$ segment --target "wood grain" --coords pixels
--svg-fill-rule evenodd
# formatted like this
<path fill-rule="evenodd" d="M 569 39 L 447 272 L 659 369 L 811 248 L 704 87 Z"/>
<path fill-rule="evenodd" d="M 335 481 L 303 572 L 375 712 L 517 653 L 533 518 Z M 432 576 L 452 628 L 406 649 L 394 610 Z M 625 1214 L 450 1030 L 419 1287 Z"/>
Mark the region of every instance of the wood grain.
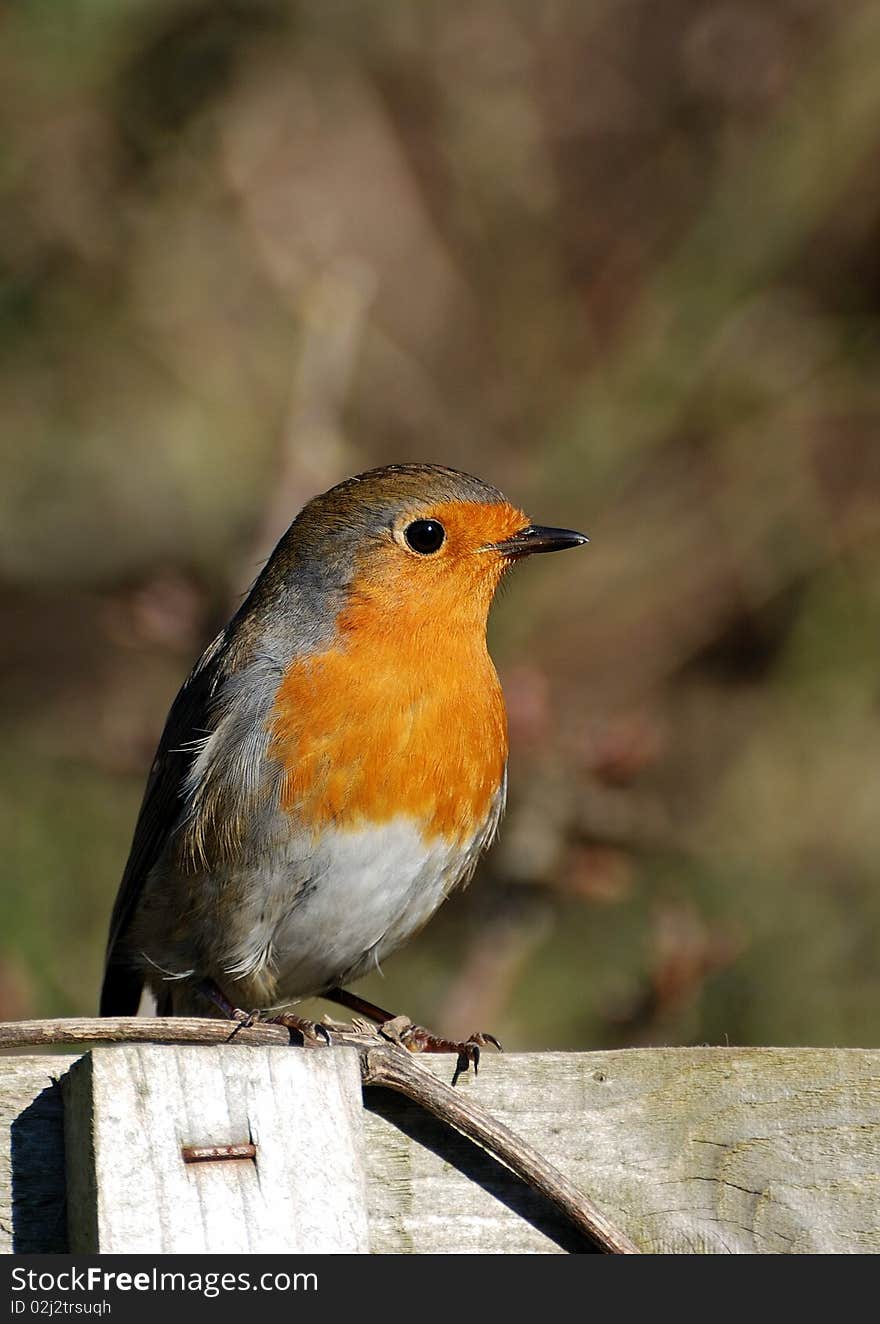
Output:
<path fill-rule="evenodd" d="M 369 1249 L 361 1133 L 362 1112 L 357 1054 L 351 1050 L 310 1054 L 285 1048 L 128 1045 L 94 1050 L 72 1066 L 63 1082 L 69 1247 L 73 1253 L 281 1253 L 365 1253 Z M 256 1157 L 187 1164 L 181 1152 L 183 1147 L 252 1145 Z"/>
<path fill-rule="evenodd" d="M 478 1099 L 494 1115 L 536 1146 L 647 1251 L 679 1253 L 863 1253 L 880 1251 L 880 1051 L 856 1049 L 752 1049 L 690 1048 L 579 1054 L 510 1054 L 485 1059 L 478 1079 L 464 1078 L 457 1088 Z M 364 1124 L 370 1242 L 373 1253 L 558 1252 L 584 1250 L 584 1244 L 545 1202 L 474 1145 L 389 1091 L 367 1090 Z M 60 1096 L 52 1083 L 76 1058 L 39 1056 L 0 1058 L 0 1248 L 20 1251 L 61 1250 L 65 1241 L 63 1155 Z M 424 1067 L 448 1082 L 455 1066 L 453 1058 L 423 1058 Z"/>
<path fill-rule="evenodd" d="M 384 1087 L 431 1114 L 445 1128 L 453 1128 L 464 1140 L 477 1146 L 490 1161 L 504 1168 L 541 1202 L 550 1205 L 580 1237 L 585 1238 L 590 1249 L 612 1254 L 641 1254 L 640 1250 L 616 1223 L 558 1167 L 549 1162 L 541 1150 L 504 1124 L 472 1096 L 447 1084 L 425 1069 L 424 1060 L 386 1045 L 367 1049 L 360 1053 L 361 1077 L 369 1098 L 377 1087 Z M 454 1079 L 461 1079 L 459 1058 Z"/>
<path fill-rule="evenodd" d="M 880 1251 L 880 1051 L 851 1049 L 751 1049 L 689 1048 L 629 1050 L 604 1053 L 507 1055 L 487 1060 L 477 1080 L 465 1078 L 458 1087 L 476 1093 L 487 1110 L 536 1147 L 582 1189 L 646 1253 L 863 1253 Z M 368 1128 L 368 1185 L 372 1247 L 378 1253 L 488 1251 L 518 1253 L 583 1249 L 549 1207 L 474 1147 L 393 1095 L 365 1096 L 375 1124 Z M 449 1079 L 454 1059 L 426 1059 L 430 1069 Z"/>

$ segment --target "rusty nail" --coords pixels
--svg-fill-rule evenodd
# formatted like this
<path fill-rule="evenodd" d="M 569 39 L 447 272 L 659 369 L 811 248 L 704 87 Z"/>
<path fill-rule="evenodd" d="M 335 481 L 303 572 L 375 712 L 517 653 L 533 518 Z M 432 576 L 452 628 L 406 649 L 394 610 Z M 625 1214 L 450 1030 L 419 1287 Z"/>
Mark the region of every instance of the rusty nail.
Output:
<path fill-rule="evenodd" d="M 193 1163 L 224 1160 L 255 1159 L 256 1155 L 256 1145 L 251 1143 L 203 1146 L 187 1145 L 181 1146 L 181 1153 L 184 1163 Z"/>

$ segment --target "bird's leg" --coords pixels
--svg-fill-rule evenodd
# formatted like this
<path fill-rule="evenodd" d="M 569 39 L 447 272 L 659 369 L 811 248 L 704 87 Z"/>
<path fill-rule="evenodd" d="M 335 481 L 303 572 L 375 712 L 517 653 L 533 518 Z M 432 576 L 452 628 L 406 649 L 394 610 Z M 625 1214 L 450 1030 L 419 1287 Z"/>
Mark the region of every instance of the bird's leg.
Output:
<path fill-rule="evenodd" d="M 324 992 L 321 996 L 325 999 L 336 1003 L 357 1014 L 381 1026 L 395 1019 L 395 1013 L 384 1010 L 364 999 L 340 987 L 334 987 Z"/>
<path fill-rule="evenodd" d="M 456 1053 L 458 1060 L 453 1080 L 453 1086 L 472 1062 L 475 1075 L 478 1070 L 481 1048 L 490 1044 L 502 1052 L 502 1046 L 496 1037 L 487 1033 L 475 1032 L 465 1041 L 454 1041 L 435 1035 L 423 1027 L 413 1024 L 408 1017 L 395 1015 L 340 987 L 335 987 L 324 992 L 322 996 L 378 1024 L 384 1036 L 402 1045 L 412 1052 Z"/>
<path fill-rule="evenodd" d="M 261 1014 L 257 1009 L 247 1013 L 236 1007 L 226 996 L 215 982 L 209 979 L 202 979 L 194 986 L 197 992 L 219 1010 L 224 1018 L 237 1021 L 243 1025 L 250 1025 L 260 1018 Z"/>
<path fill-rule="evenodd" d="M 330 1035 L 326 1027 L 291 1013 L 286 1013 L 270 1016 L 257 1008 L 247 1012 L 234 1006 L 214 981 L 206 979 L 198 982 L 197 989 L 201 994 L 218 1008 L 226 1019 L 236 1021 L 242 1028 L 251 1026 L 256 1022 L 280 1025 L 300 1035 L 304 1042 L 324 1042 L 330 1044 Z"/>

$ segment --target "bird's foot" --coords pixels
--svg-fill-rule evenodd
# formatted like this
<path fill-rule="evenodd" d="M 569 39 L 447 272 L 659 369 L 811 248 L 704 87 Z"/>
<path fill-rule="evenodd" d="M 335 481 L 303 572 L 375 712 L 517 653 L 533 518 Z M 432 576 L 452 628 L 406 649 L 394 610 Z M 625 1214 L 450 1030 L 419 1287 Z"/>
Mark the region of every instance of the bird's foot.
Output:
<path fill-rule="evenodd" d="M 413 1052 L 455 1053 L 458 1059 L 453 1081 L 453 1086 L 472 1063 L 476 1075 L 478 1068 L 481 1048 L 490 1044 L 502 1052 L 502 1047 L 497 1038 L 488 1033 L 474 1033 L 464 1042 L 454 1041 L 435 1035 L 423 1027 L 414 1025 L 408 1017 L 395 1015 L 346 990 L 339 985 L 325 991 L 324 997 L 356 1013 L 355 1028 L 363 1026 L 365 1017 L 378 1027 L 372 1032 Z"/>
<path fill-rule="evenodd" d="M 271 1015 L 259 1009 L 246 1012 L 239 1008 L 232 1007 L 228 1016 L 237 1022 L 233 1037 L 241 1028 L 249 1028 L 255 1024 L 278 1025 L 299 1036 L 304 1047 L 330 1045 L 331 1039 L 328 1027 L 289 1012 Z"/>
<path fill-rule="evenodd" d="M 231 1038 L 242 1029 L 249 1028 L 258 1023 L 280 1025 L 299 1036 L 304 1046 L 330 1045 L 330 1033 L 327 1027 L 289 1012 L 273 1015 L 259 1009 L 247 1011 L 237 1007 L 231 1002 L 213 981 L 204 981 L 200 986 L 201 993 L 218 1008 L 227 1019 L 237 1022 Z"/>
<path fill-rule="evenodd" d="M 499 1051 L 503 1051 L 501 1043 L 495 1036 L 482 1032 L 475 1032 L 465 1041 L 454 1041 L 434 1034 L 423 1027 L 416 1025 L 406 1016 L 396 1016 L 377 1027 L 380 1035 L 412 1052 L 453 1053 L 457 1055 L 457 1062 L 452 1084 L 456 1085 L 461 1075 L 466 1072 L 472 1063 L 475 1076 L 478 1070 L 482 1048 L 491 1045 Z"/>
<path fill-rule="evenodd" d="M 332 1043 L 330 1029 L 325 1025 L 288 1012 L 263 1017 L 264 1023 L 275 1025 L 279 1025 L 300 1036 L 303 1042 L 303 1046 L 328 1046 Z"/>

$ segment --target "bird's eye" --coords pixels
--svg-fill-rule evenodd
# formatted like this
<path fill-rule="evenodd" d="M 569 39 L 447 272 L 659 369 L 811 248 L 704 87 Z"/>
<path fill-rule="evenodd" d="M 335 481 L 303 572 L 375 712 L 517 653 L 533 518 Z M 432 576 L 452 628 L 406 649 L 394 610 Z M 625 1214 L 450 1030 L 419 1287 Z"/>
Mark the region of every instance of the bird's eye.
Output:
<path fill-rule="evenodd" d="M 439 550 L 445 540 L 445 531 L 441 523 L 435 520 L 422 519 L 410 523 L 404 531 L 404 537 L 408 546 L 414 551 L 421 554 L 430 554 Z"/>

